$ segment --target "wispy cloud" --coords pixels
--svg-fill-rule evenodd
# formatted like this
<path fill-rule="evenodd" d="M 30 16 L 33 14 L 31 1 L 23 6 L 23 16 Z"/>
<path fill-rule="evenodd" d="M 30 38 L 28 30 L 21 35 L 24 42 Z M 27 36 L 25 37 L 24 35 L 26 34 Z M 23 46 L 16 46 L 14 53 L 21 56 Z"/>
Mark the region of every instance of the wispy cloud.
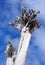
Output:
<path fill-rule="evenodd" d="M 4 42 L 8 44 L 8 41 L 12 42 L 11 43 L 14 47 L 14 48 L 18 49 L 20 39 L 18 38 L 13 38 L 9 35 L 6 35 L 4 41 Z"/>

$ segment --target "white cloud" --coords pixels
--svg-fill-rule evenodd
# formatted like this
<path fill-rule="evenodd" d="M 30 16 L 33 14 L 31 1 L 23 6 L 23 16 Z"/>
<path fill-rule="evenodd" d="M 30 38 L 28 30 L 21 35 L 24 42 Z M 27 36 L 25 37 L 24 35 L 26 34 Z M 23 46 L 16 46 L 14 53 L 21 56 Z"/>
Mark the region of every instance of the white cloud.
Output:
<path fill-rule="evenodd" d="M 7 2 L 14 5 L 14 4 L 19 3 L 20 0 L 6 0 Z"/>
<path fill-rule="evenodd" d="M 34 59 L 34 62 L 33 60 L 32 65 L 41 65 L 39 61 L 40 60 Z"/>
<path fill-rule="evenodd" d="M 11 36 L 9 34 L 4 37 L 4 42 L 6 42 L 6 43 L 11 40 Z"/>
<path fill-rule="evenodd" d="M 34 38 L 33 43 L 38 46 L 39 46 L 39 49 L 40 47 L 43 51 L 44 53 L 45 51 L 45 30 L 41 29 L 35 32 L 38 32 L 35 34 L 34 32 Z"/>
<path fill-rule="evenodd" d="M 20 39 L 19 41 L 19 38 L 13 38 L 9 35 L 6 35 L 4 39 L 4 43 L 5 41 L 8 45 L 8 41 L 12 42 L 11 43 L 14 47 L 14 48 L 18 49 Z"/>

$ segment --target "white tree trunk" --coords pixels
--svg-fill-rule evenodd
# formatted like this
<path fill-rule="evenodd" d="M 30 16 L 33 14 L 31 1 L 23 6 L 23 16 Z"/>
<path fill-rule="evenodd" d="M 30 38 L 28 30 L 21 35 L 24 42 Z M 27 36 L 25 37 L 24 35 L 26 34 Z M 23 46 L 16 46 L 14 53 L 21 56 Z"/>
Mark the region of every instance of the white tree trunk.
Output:
<path fill-rule="evenodd" d="M 13 59 L 9 57 L 8 59 L 7 57 L 6 65 L 14 65 Z"/>
<path fill-rule="evenodd" d="M 22 32 L 22 36 L 20 42 L 18 51 L 17 56 L 15 61 L 15 65 L 24 65 L 25 63 L 26 56 L 29 44 L 29 42 L 31 38 L 31 32 L 30 34 L 27 30 L 25 34 L 25 32 Z M 23 41 L 22 42 L 22 40 L 23 40 Z"/>
<path fill-rule="evenodd" d="M 18 50 L 17 55 L 19 53 L 24 41 L 25 35 L 25 31 L 24 33 L 25 28 L 26 27 L 24 27 L 21 33 L 21 37 Z"/>

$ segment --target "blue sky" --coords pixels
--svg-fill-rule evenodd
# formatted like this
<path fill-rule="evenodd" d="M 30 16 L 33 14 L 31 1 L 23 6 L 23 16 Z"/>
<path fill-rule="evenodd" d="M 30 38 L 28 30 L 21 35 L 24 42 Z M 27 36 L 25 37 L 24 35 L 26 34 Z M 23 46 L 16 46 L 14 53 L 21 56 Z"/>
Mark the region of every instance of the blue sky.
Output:
<path fill-rule="evenodd" d="M 28 11 L 28 9 L 32 9 L 32 8 L 36 10 L 36 11 L 39 10 L 40 10 L 40 13 L 37 17 L 37 19 L 40 23 L 41 21 L 41 25 L 42 24 L 40 28 L 33 32 L 29 46 L 27 55 L 26 60 L 26 65 L 45 65 L 45 0 L 0 0 L 0 65 L 6 65 L 6 57 L 4 51 L 6 47 L 6 44 L 7 46 L 9 39 L 12 43 L 13 45 L 17 50 L 17 48 L 19 44 L 20 36 L 20 32 L 14 28 L 8 25 L 9 22 L 15 21 L 17 15 L 20 15 L 21 11 L 21 7 L 24 6 L 26 6 Z"/>

